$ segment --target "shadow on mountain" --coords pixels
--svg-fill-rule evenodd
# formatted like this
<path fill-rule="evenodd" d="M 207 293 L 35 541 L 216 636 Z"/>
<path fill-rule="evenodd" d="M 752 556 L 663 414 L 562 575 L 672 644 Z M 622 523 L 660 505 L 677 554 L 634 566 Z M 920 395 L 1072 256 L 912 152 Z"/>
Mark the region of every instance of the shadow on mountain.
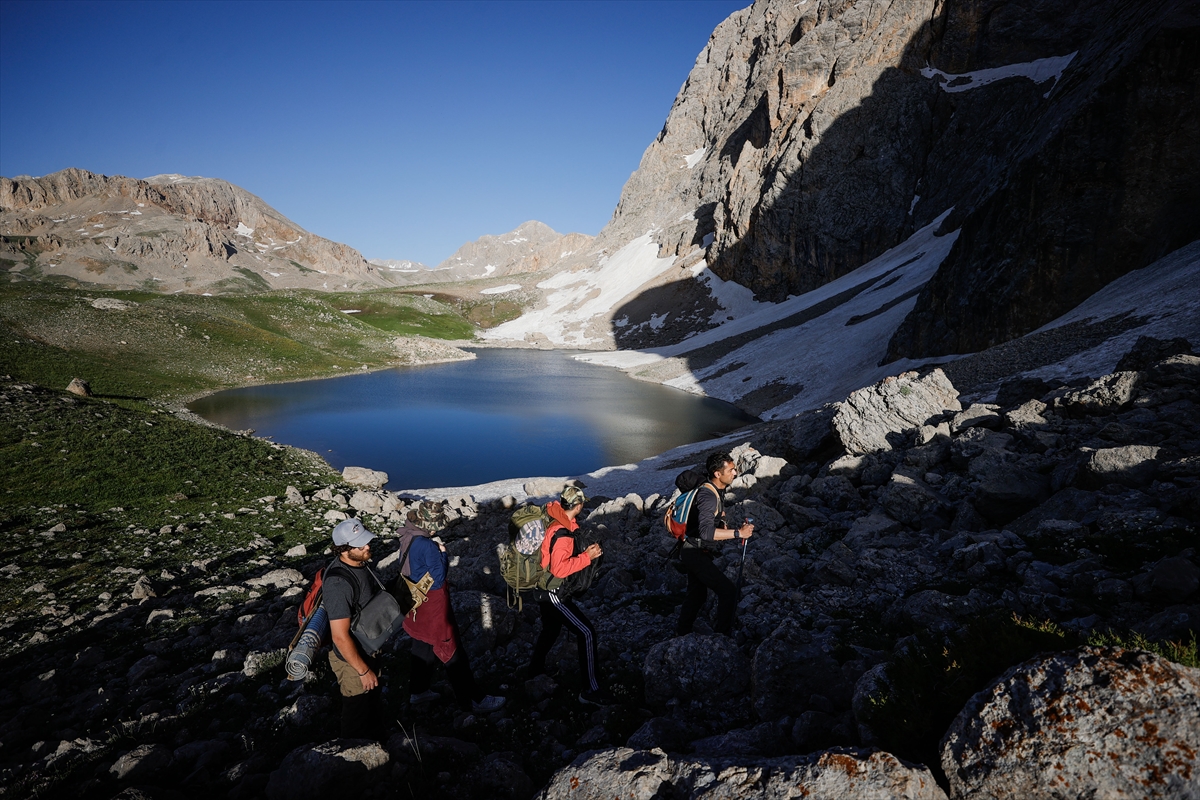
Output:
<path fill-rule="evenodd" d="M 871 261 L 953 206 L 940 232 L 962 231 L 952 250 L 892 337 L 884 361 L 974 352 L 1022 336 L 1071 309 L 1103 286 L 1200 236 L 1200 128 L 1197 124 L 1200 36 L 1195 11 L 1180 11 L 1167 1 L 1137 7 L 1113 0 L 1083 9 L 1065 2 L 986 3 L 961 7 L 949 4 L 910 39 L 896 65 L 880 72 L 863 98 L 822 130 L 815 130 L 811 104 L 792 119 L 771 119 L 767 95 L 743 101 L 744 119 L 718 150 L 729 174 L 761 163 L 761 194 L 740 238 L 730 239 L 729 209 L 747 201 L 723 186 L 721 198 L 703 204 L 694 233 L 675 246 L 684 275 L 627 301 L 614 313 L 613 335 L 620 348 L 664 347 L 731 320 L 689 271 L 703 257 L 716 275 L 753 289 L 757 299 L 775 302 L 813 290 Z M 953 74 L 1031 61 L 1078 52 L 1060 79 L 1007 78 L 969 91 L 949 92 L 920 71 L 929 64 Z M 695 375 L 745 343 L 828 312 L 868 287 L 863 284 L 802 314 L 679 356 Z M 733 400 L 753 414 L 800 394 L 804 377 L 797 375 Z M 858 318 L 863 321 L 913 299 L 910 293 Z M 783 182 L 778 174 L 790 160 L 796 165 Z M 825 92 L 841 78 L 831 71 Z M 815 140 L 801 161 L 795 155 Z"/>

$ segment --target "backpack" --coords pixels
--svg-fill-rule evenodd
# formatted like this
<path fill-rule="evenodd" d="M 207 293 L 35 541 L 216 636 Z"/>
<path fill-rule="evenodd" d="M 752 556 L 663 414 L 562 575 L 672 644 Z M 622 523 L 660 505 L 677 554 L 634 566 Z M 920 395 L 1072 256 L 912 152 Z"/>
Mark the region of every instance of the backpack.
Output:
<path fill-rule="evenodd" d="M 686 536 L 688 520 L 695 500 L 696 494 L 701 488 L 706 488 L 713 493 L 717 500 L 719 510 L 721 503 L 720 495 L 712 484 L 706 481 L 698 470 L 688 470 L 678 475 L 675 482 L 677 487 L 681 492 L 664 513 L 663 522 L 669 533 L 676 539 L 682 541 Z"/>
<path fill-rule="evenodd" d="M 335 558 L 330 564 L 316 572 L 310 585 L 297 612 L 298 625 L 301 633 L 316 610 L 321 605 L 324 577 L 327 571 L 339 560 Z M 328 644 L 328 633 L 321 643 Z M 298 633 L 296 639 L 300 638 Z"/>
<path fill-rule="evenodd" d="M 553 521 L 542 506 L 533 504 L 520 507 L 511 515 L 509 527 L 509 543 L 499 551 L 500 575 L 508 586 L 508 605 L 520 610 L 524 607 L 520 592 L 532 589 L 552 591 L 562 586 L 563 579 L 557 578 L 541 567 L 541 546 L 544 541 L 546 530 Z"/>
<path fill-rule="evenodd" d="M 510 519 L 509 532 L 510 544 L 522 555 L 529 556 L 538 552 L 544 539 L 545 533 L 552 521 L 542 506 L 534 504 L 520 507 L 512 515 Z"/>

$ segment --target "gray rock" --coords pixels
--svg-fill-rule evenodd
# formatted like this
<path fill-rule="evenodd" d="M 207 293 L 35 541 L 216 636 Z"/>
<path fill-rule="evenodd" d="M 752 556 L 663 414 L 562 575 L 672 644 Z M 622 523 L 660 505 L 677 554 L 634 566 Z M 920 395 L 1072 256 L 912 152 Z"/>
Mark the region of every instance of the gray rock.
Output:
<path fill-rule="evenodd" d="M 1187 558 L 1179 556 L 1165 558 L 1156 563 L 1150 570 L 1133 581 L 1137 595 L 1141 598 L 1162 599 L 1175 603 L 1181 602 L 1192 596 L 1200 587 L 1200 567 Z"/>
<path fill-rule="evenodd" d="M 834 435 L 832 423 L 838 408 L 836 404 L 829 404 L 817 409 L 801 413 L 786 423 L 783 438 L 784 455 L 790 463 L 802 463 L 821 451 L 832 439 Z"/>
<path fill-rule="evenodd" d="M 66 388 L 66 391 L 81 397 L 88 397 L 92 396 L 90 385 L 88 381 L 78 378 L 73 378 Z"/>
<path fill-rule="evenodd" d="M 1108 483 L 1117 483 L 1132 487 L 1148 486 L 1153 479 L 1157 470 L 1157 460 L 1160 448 L 1155 446 L 1139 445 L 1128 445 L 1123 447 L 1099 449 L 1091 452 L 1084 466 L 1080 481 L 1085 488 L 1099 488 Z"/>
<path fill-rule="evenodd" d="M 282 709 L 276 714 L 276 719 L 294 727 L 305 727 L 315 722 L 320 714 L 330 708 L 332 701 L 328 696 L 321 694 L 303 694 L 289 706 Z"/>
<path fill-rule="evenodd" d="M 755 651 L 751 667 L 753 680 L 752 693 L 754 712 L 761 721 L 774 720 L 784 716 L 796 716 L 809 708 L 810 698 L 815 694 L 848 703 L 850 699 L 850 688 L 844 680 L 838 663 L 832 654 L 833 646 L 828 639 L 792 625 L 785 625 L 773 632 Z"/>
<path fill-rule="evenodd" d="M 388 481 L 387 473 L 366 468 L 353 466 L 346 466 L 342 473 L 344 481 L 353 485 L 374 490 L 382 489 Z"/>
<path fill-rule="evenodd" d="M 1049 423 L 1042 414 L 1047 408 L 1045 403 L 1037 399 L 1028 401 L 1005 413 L 1004 418 L 1006 424 L 1010 427 L 1018 430 L 1042 427 Z"/>
<path fill-rule="evenodd" d="M 1118 372 L 1100 378 L 1085 388 L 1068 392 L 1054 401 L 1054 407 L 1071 415 L 1100 414 L 1114 413 L 1129 406 L 1135 396 L 1139 373 L 1135 372 Z"/>
<path fill-rule="evenodd" d="M 656 748 L 669 752 L 678 752 L 687 749 L 692 741 L 701 733 L 699 729 L 673 717 L 651 717 L 627 740 L 626 746 L 634 750 L 650 750 Z"/>
<path fill-rule="evenodd" d="M 266 796 L 271 800 L 320 800 L 334 794 L 345 795 L 361 790 L 370 778 L 380 774 L 390 760 L 389 752 L 378 743 L 364 740 L 336 739 L 324 743 L 303 745 L 290 752 L 271 775 L 266 787 Z"/>
<path fill-rule="evenodd" d="M 131 591 L 130 597 L 135 600 L 142 600 L 158 596 L 148 576 L 143 574 L 136 581 Z"/>
<path fill-rule="evenodd" d="M 1000 413 L 1000 406 L 980 403 L 976 403 L 953 416 L 949 423 L 951 434 L 956 436 L 969 427 L 983 427 L 993 429 L 999 428 L 1003 423 L 1003 418 Z"/>
<path fill-rule="evenodd" d="M 229 746 L 225 741 L 218 739 L 192 741 L 175 749 L 172 758 L 171 767 L 191 770 L 210 769 L 218 765 L 230 750 Z"/>
<path fill-rule="evenodd" d="M 672 701 L 699 707 L 708 711 L 719 711 L 744 694 L 750 683 L 750 664 L 728 636 L 693 634 L 672 638 L 654 645 L 649 651 L 644 662 L 645 690 L 646 701 L 653 707 L 662 708 Z"/>
<path fill-rule="evenodd" d="M 902 443 L 904 434 L 917 428 L 947 410 L 961 410 L 957 392 L 949 380 L 939 368 L 922 377 L 912 372 L 888 378 L 874 385 L 853 392 L 838 409 L 833 420 L 833 426 L 846 451 L 852 454 L 858 454 L 890 450 Z"/>
<path fill-rule="evenodd" d="M 916 527 L 921 527 L 925 520 L 943 510 L 945 503 L 925 482 L 916 476 L 898 470 L 893 476 L 880 497 L 880 503 L 889 516 L 898 521 Z"/>
<path fill-rule="evenodd" d="M 163 744 L 142 744 L 122 755 L 108 771 L 117 779 L 121 780 L 140 781 L 155 777 L 168 768 L 172 759 L 172 749 Z"/>
<path fill-rule="evenodd" d="M 262 575 L 251 578 L 245 581 L 246 585 L 253 587 L 264 587 L 269 586 L 279 589 L 285 589 L 291 586 L 305 582 L 304 575 L 297 570 L 289 568 L 282 568 L 269 571 Z"/>
<path fill-rule="evenodd" d="M 163 671 L 169 666 L 168 662 L 156 655 L 151 654 L 140 659 L 132 664 L 127 671 L 126 678 L 130 685 L 135 685 Z"/>
<path fill-rule="evenodd" d="M 1050 494 L 1049 480 L 1046 476 L 1008 464 L 996 463 L 994 467 L 985 471 L 975 488 L 974 506 L 979 513 L 991 523 L 999 525 L 1009 522 L 1036 507 L 1046 500 Z"/>
<path fill-rule="evenodd" d="M 813 800 L 893 800 L 898 797 L 913 800 L 946 800 L 927 768 L 905 763 L 886 752 L 839 749 L 806 755 L 763 759 L 730 758 L 711 761 L 699 758 L 674 758 L 658 749 L 648 751 L 616 748 L 588 754 L 557 773 L 536 799 L 607 800 L 616 797 L 631 800 L 650 800 L 663 797 L 664 787 L 670 787 L 671 796 L 686 798 L 722 798 L 751 797 L 769 800 L 803 797 Z"/>
<path fill-rule="evenodd" d="M 359 490 L 354 493 L 349 500 L 349 506 L 363 513 L 375 514 L 379 514 L 383 513 L 383 500 L 376 492 Z"/>
<path fill-rule="evenodd" d="M 942 764 L 954 798 L 1008 798 L 1153 797 L 1200 798 L 1200 770 L 1197 761 L 1197 733 L 1200 729 L 1200 670 L 1186 668 L 1145 652 L 1089 647 L 1070 652 L 1032 659 L 1008 671 L 995 686 L 974 696 L 955 720 L 941 744 Z"/>

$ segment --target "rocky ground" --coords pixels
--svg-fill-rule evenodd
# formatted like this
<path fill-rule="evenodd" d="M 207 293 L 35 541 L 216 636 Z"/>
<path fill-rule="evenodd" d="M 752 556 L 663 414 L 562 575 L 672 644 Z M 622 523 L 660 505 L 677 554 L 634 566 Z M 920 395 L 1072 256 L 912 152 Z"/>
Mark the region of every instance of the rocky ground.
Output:
<path fill-rule="evenodd" d="M 658 521 L 670 497 L 659 494 L 591 498 L 583 528 L 604 545 L 603 571 L 581 604 L 598 629 L 602 672 L 620 703 L 600 710 L 579 704 L 573 644 L 564 639 L 550 657 L 556 674 L 525 681 L 520 672 L 537 633 L 536 610 L 509 608 L 495 562 L 513 499 L 447 501 L 453 522 L 443 536 L 451 559 L 455 606 L 476 673 L 489 691 L 510 697 L 507 708 L 486 717 L 455 712 L 445 701 L 423 710 L 407 707 L 407 643 L 402 636 L 384 657 L 392 735 L 383 744 L 336 740 L 338 700 L 327 669 L 300 683 L 287 682 L 281 664 L 306 582 L 322 562 L 328 529 L 349 513 L 385 538 L 376 558 L 385 576 L 397 566 L 388 535 L 405 510 L 405 497 L 333 479 L 284 448 L 235 436 L 286 464 L 252 483 L 243 502 L 179 500 L 181 513 L 117 507 L 83 514 L 70 504 L 28 506 L 7 500 L 1 585 L 7 612 L 0 757 L 3 796 L 318 796 L 333 785 L 371 798 L 426 793 L 465 798 L 560 796 L 609 796 L 618 787 L 640 797 L 783 796 L 797 784 L 822 797 L 860 787 L 863 796 L 1016 797 L 1055 774 L 1067 776 L 1050 794 L 1197 796 L 1196 718 L 1200 583 L 1196 532 L 1200 517 L 1200 361 L 1186 344 L 1142 340 L 1113 374 L 1066 387 L 1031 380 L 1002 384 L 995 402 L 964 405 L 946 375 L 910 373 L 858 391 L 843 403 L 749 430 L 734 454 L 743 472 L 726 497 L 732 518 L 755 517 L 734 638 L 712 636 L 702 618 L 695 634 L 673 637 L 685 580 L 668 558 L 671 543 Z M 16 435 L 23 443 L 37 437 L 34 421 L 83 419 L 102 405 L 11 382 L 3 387 L 6 417 L 28 420 Z M 740 555 L 731 548 L 722 561 L 732 577 Z M 120 424 L 149 421 L 126 409 Z"/>

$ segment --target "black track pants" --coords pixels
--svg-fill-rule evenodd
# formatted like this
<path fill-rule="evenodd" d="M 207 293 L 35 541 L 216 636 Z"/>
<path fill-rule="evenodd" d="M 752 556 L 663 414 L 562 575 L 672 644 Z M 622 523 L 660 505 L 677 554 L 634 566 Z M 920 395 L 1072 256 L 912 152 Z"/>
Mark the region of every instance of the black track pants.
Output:
<path fill-rule="evenodd" d="M 544 671 L 546 658 L 565 624 L 576 637 L 580 667 L 584 673 L 587 690 L 596 691 L 600 689 L 596 671 L 597 655 L 595 628 L 574 602 L 567 598 L 560 598 L 551 591 L 547 600 L 539 602 L 541 617 L 541 630 L 531 657 L 531 670 L 535 675 Z"/>

